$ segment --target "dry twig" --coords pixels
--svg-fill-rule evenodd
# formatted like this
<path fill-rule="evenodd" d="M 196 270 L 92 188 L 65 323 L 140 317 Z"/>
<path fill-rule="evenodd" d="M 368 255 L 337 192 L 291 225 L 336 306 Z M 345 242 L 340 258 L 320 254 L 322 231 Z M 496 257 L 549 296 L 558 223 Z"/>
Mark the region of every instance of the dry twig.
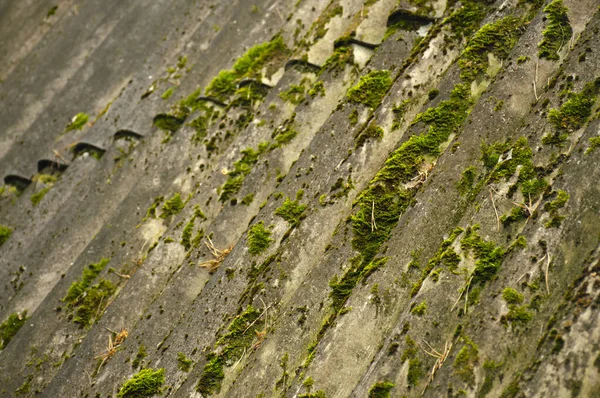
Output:
<path fill-rule="evenodd" d="M 217 249 L 211 239 L 208 236 L 206 242 L 205 240 L 205 244 L 211 253 L 214 257 L 213 259 L 203 262 L 199 264 L 200 267 L 207 268 L 210 272 L 214 272 L 220 265 L 225 258 L 231 251 L 234 247 L 232 246 L 223 250 Z"/>
<path fill-rule="evenodd" d="M 123 327 L 119 333 L 115 333 L 116 335 L 114 342 L 109 334 L 108 341 L 107 350 L 103 353 L 95 357 L 94 359 L 103 359 L 97 369 L 99 370 L 103 365 L 107 361 L 115 354 L 120 346 L 128 336 L 128 331 Z M 105 328 L 109 331 L 111 329 Z"/>
<path fill-rule="evenodd" d="M 419 346 L 426 354 L 433 357 L 437 359 L 431 371 L 429 379 L 426 384 L 422 392 L 421 396 L 423 396 L 430 383 L 432 382 L 434 378 L 436 373 L 442 366 L 448 357 L 453 345 L 453 341 L 447 340 L 445 343 L 444 349 L 442 353 L 439 352 L 423 339 L 421 340 L 428 346 L 431 351 L 427 351 L 421 346 Z"/>

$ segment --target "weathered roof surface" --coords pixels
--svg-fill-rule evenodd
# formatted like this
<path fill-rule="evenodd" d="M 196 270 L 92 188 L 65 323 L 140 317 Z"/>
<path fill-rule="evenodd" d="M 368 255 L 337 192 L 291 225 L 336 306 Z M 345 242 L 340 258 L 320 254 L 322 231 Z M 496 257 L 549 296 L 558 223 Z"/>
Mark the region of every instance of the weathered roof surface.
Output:
<path fill-rule="evenodd" d="M 476 397 L 600 396 L 599 303 L 600 113 L 600 14 L 598 0 L 430 1 L 417 0 L 185 1 L 0 1 L 0 170 L 5 185 L 0 190 L 0 396 L 199 396 L 409 397 L 468 396 Z"/>

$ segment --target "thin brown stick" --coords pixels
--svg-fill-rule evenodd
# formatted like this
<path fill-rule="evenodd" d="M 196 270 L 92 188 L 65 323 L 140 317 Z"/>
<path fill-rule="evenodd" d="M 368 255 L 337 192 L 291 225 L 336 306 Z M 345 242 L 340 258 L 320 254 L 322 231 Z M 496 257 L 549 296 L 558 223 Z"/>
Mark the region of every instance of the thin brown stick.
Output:
<path fill-rule="evenodd" d="M 547 261 L 545 271 L 545 282 L 547 290 L 547 294 L 550 295 L 549 284 L 549 268 L 551 260 L 551 257 L 548 252 L 547 255 Z"/>
<path fill-rule="evenodd" d="M 537 84 L 538 76 L 539 58 L 536 62 L 535 72 L 535 76 L 533 81 L 534 95 L 537 102 L 539 99 L 537 92 Z"/>
<path fill-rule="evenodd" d="M 372 204 L 371 225 L 372 232 L 377 229 L 377 227 L 374 214 L 374 202 L 373 200 Z"/>
<path fill-rule="evenodd" d="M 490 189 L 490 196 L 494 211 L 496 216 L 497 222 L 497 231 L 501 230 L 500 229 L 500 219 L 495 203 L 492 192 L 492 189 Z"/>

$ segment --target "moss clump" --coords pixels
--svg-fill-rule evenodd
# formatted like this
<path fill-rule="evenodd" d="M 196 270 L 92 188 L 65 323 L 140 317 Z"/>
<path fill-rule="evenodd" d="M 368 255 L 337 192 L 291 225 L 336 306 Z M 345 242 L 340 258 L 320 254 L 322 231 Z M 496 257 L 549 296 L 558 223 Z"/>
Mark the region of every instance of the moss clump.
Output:
<path fill-rule="evenodd" d="M 298 398 L 326 398 L 326 395 L 324 391 L 323 390 L 319 390 L 312 393 L 305 393 L 298 396 Z"/>
<path fill-rule="evenodd" d="M 253 167 L 258 161 L 260 156 L 266 152 L 269 147 L 269 143 L 264 142 L 258 145 L 257 151 L 250 147 L 241 151 L 242 158 L 237 161 L 233 164 L 234 169 L 228 173 L 228 178 L 224 185 L 220 187 L 220 194 L 219 201 L 225 202 L 233 197 L 240 190 L 245 177 L 249 174 Z"/>
<path fill-rule="evenodd" d="M 554 0 L 542 10 L 546 13 L 548 24 L 542 33 L 543 39 L 538 46 L 540 58 L 545 58 L 551 60 L 559 60 L 558 51 L 568 42 L 571 37 L 573 32 L 569 22 L 568 13 L 568 8 L 564 6 L 562 0 Z"/>
<path fill-rule="evenodd" d="M 195 222 L 196 218 L 206 219 L 206 217 L 197 204 L 194 208 L 194 212 L 191 218 L 185 226 L 182 232 L 181 244 L 183 245 L 186 250 L 190 250 L 191 247 L 197 245 L 196 239 L 192 240 L 192 236 Z"/>
<path fill-rule="evenodd" d="M 566 217 L 559 213 L 559 209 L 563 208 L 569 200 L 570 196 L 566 191 L 562 190 L 558 190 L 556 194 L 556 198 L 551 202 L 547 202 L 544 206 L 544 210 L 548 212 L 551 218 L 545 223 L 546 228 L 556 227 L 560 226 L 562 221 Z"/>
<path fill-rule="evenodd" d="M 404 115 L 408 107 L 411 102 L 411 100 L 404 100 L 399 104 L 394 106 L 392 110 L 393 116 L 392 130 L 395 130 L 399 128 L 402 123 L 404 119 Z"/>
<path fill-rule="evenodd" d="M 39 203 L 49 191 L 51 187 L 46 187 L 31 195 L 30 199 L 32 203 L 33 206 L 37 206 Z"/>
<path fill-rule="evenodd" d="M 9 239 L 12 234 L 13 230 L 12 228 L 2 225 L 0 225 L 0 247 Z"/>
<path fill-rule="evenodd" d="M 130 379 L 123 384 L 117 395 L 118 398 L 140 398 L 152 396 L 161 392 L 161 388 L 165 381 L 165 368 L 156 369 L 148 368 L 142 370 L 136 374 Z"/>
<path fill-rule="evenodd" d="M 556 131 L 552 134 L 543 137 L 542 143 L 553 145 L 561 145 L 566 141 L 569 134 L 581 128 L 592 114 L 592 107 L 600 90 L 600 77 L 593 82 L 587 83 L 581 92 L 576 94 L 571 94 L 570 98 L 558 109 L 551 109 L 548 114 L 548 121 L 555 127 Z"/>
<path fill-rule="evenodd" d="M 329 57 L 323 65 L 320 74 L 326 71 L 330 71 L 336 78 L 340 72 L 344 70 L 345 65 L 350 64 L 351 66 L 354 62 L 354 57 L 353 50 L 351 47 L 343 46 L 336 49 L 333 54 Z"/>
<path fill-rule="evenodd" d="M 389 398 L 391 395 L 391 391 L 395 386 L 395 384 L 390 382 L 377 382 L 370 388 L 368 394 L 368 398 Z"/>
<path fill-rule="evenodd" d="M 477 176 L 477 168 L 474 166 L 470 166 L 464 170 L 459 181 L 457 185 L 457 189 L 462 196 L 469 194 L 473 188 L 474 183 Z"/>
<path fill-rule="evenodd" d="M 502 216 L 500 220 L 505 227 L 506 227 L 515 222 L 527 219 L 528 215 L 527 211 L 522 207 L 516 206 L 512 208 L 510 213 Z"/>
<path fill-rule="evenodd" d="M 510 16 L 489 24 L 483 27 L 470 39 L 466 48 L 461 55 L 458 61 L 458 64 L 461 70 L 461 78 L 466 81 L 472 81 L 485 73 L 488 67 L 488 53 L 492 53 L 497 57 L 503 59 L 508 56 L 518 37 L 519 31 L 522 21 L 518 18 Z"/>
<path fill-rule="evenodd" d="M 248 232 L 248 250 L 250 254 L 255 255 L 259 254 L 266 250 L 272 242 L 271 236 L 272 234 L 270 230 L 266 228 L 263 222 L 261 221 L 250 228 Z"/>
<path fill-rule="evenodd" d="M 366 281 L 366 278 L 375 271 L 386 264 L 388 258 L 378 258 L 366 264 L 361 263 L 358 258 L 353 258 L 351 266 L 340 279 L 336 276 L 328 283 L 331 289 L 330 296 L 332 300 L 332 308 L 334 316 L 331 320 L 331 322 L 342 308 L 350 296 L 354 287 L 358 284 L 359 281 Z"/>
<path fill-rule="evenodd" d="M 523 326 L 532 320 L 532 314 L 527 310 L 527 306 L 509 305 L 509 312 L 501 317 L 501 322 L 505 325 L 511 324 L 514 326 Z"/>
<path fill-rule="evenodd" d="M 470 386 L 475 383 L 474 367 L 477 363 L 478 359 L 478 346 L 469 339 L 465 337 L 462 337 L 463 342 L 465 343 L 457 355 L 453 365 L 455 374 L 464 382 Z"/>
<path fill-rule="evenodd" d="M 472 278 L 471 287 L 479 284 L 483 286 L 495 276 L 499 269 L 503 261 L 506 250 L 500 246 L 491 241 L 484 241 L 477 232 L 480 227 L 476 225 L 467 229 L 464 237 L 460 242 L 462 250 L 466 252 L 472 252 L 476 259 L 475 268 L 472 274 Z"/>
<path fill-rule="evenodd" d="M 355 103 L 363 104 L 373 109 L 379 105 L 393 82 L 389 70 L 376 70 L 362 76 L 357 84 L 348 90 L 347 96 L 349 101 Z"/>
<path fill-rule="evenodd" d="M 193 363 L 192 359 L 187 358 L 185 354 L 182 352 L 178 352 L 177 356 L 178 368 L 183 371 L 185 372 L 189 372 Z"/>
<path fill-rule="evenodd" d="M 321 96 L 322 98 L 326 94 L 324 85 L 323 81 L 319 80 L 312 86 L 308 92 L 311 98 L 315 98 L 317 96 Z"/>
<path fill-rule="evenodd" d="M 231 70 L 223 70 L 210 82 L 205 91 L 206 95 L 214 97 L 222 101 L 226 101 L 236 92 L 237 82 L 245 78 L 259 78 L 262 68 L 266 66 L 268 70 L 271 63 L 286 56 L 289 51 L 286 46 L 281 36 L 277 36 L 269 42 L 256 45 L 248 50 L 244 55 L 237 59 Z"/>
<path fill-rule="evenodd" d="M 470 37 L 478 28 L 480 23 L 486 15 L 486 7 L 479 2 L 473 1 L 465 1 L 462 6 L 455 11 L 446 19 L 445 23 L 451 27 L 455 39 L 459 39 L 463 37 Z"/>
<path fill-rule="evenodd" d="M 222 336 L 216 343 L 216 350 L 207 357 L 208 361 L 196 386 L 196 390 L 205 395 L 211 395 L 220 391 L 222 381 L 224 378 L 223 366 L 232 366 L 245 352 L 252 344 L 258 332 L 262 332 L 261 329 L 264 323 L 260 318 L 260 313 L 251 306 L 248 306 L 245 311 L 236 316 L 230 324 L 228 328 L 228 333 Z"/>
<path fill-rule="evenodd" d="M 585 153 L 588 154 L 592 153 L 594 151 L 599 148 L 600 148 L 600 137 L 591 137 L 593 138 L 589 138 L 589 146 Z"/>
<path fill-rule="evenodd" d="M 74 130 L 82 130 L 83 128 L 87 123 L 89 119 L 89 115 L 85 113 L 78 113 L 78 114 L 74 116 L 65 128 L 65 133 Z"/>
<path fill-rule="evenodd" d="M 116 292 L 116 287 L 109 279 L 102 279 L 97 283 L 92 286 L 92 283 L 109 262 L 111 259 L 102 258 L 100 262 L 88 265 L 84 268 L 81 279 L 72 283 L 62 301 L 66 303 L 73 322 L 85 327 L 95 320 L 96 314 L 101 314 L 103 309 L 102 305 L 107 306 L 110 297 Z"/>
<path fill-rule="evenodd" d="M 361 147 L 365 144 L 367 140 L 381 140 L 384 134 L 384 130 L 379 126 L 378 127 L 375 123 L 371 123 L 364 129 L 358 133 L 355 137 L 355 150 Z"/>
<path fill-rule="evenodd" d="M 254 195 L 253 193 L 249 193 L 249 194 L 243 197 L 241 201 L 242 204 L 248 206 L 252 203 L 254 199 Z"/>
<path fill-rule="evenodd" d="M 427 306 L 426 302 L 421 302 L 421 303 L 417 305 L 412 308 L 411 313 L 415 315 L 420 316 L 424 315 L 428 307 Z"/>
<path fill-rule="evenodd" d="M 275 215 L 279 216 L 289 223 L 291 227 L 296 227 L 305 216 L 304 214 L 303 214 L 307 207 L 307 205 L 301 204 L 300 201 L 303 195 L 303 191 L 301 190 L 296 193 L 296 200 L 292 201 L 289 197 L 286 197 L 284 203 L 280 207 L 275 210 Z"/>
<path fill-rule="evenodd" d="M 135 369 L 142 364 L 143 360 L 147 357 L 147 352 L 145 347 L 142 343 L 138 348 L 138 352 L 137 352 L 136 356 L 132 362 L 132 368 Z"/>
<path fill-rule="evenodd" d="M 0 326 L 0 350 L 4 349 L 9 343 L 16 334 L 20 328 L 24 325 L 27 319 L 27 310 L 25 310 L 20 313 L 16 312 L 11 314 Z"/>
<path fill-rule="evenodd" d="M 153 125 L 161 130 L 168 132 L 174 132 L 178 130 L 181 125 L 185 122 L 185 117 L 179 117 L 171 115 L 165 114 L 157 114 L 153 119 Z"/>
<path fill-rule="evenodd" d="M 270 148 L 271 150 L 282 146 L 287 144 L 293 140 L 298 134 L 298 132 L 295 128 L 294 123 L 290 123 L 282 130 L 277 129 L 274 139 L 275 142 L 271 144 Z"/>
<path fill-rule="evenodd" d="M 485 378 L 481 388 L 478 393 L 478 397 L 485 398 L 492 390 L 495 379 L 500 375 L 500 369 L 503 365 L 503 363 L 497 363 L 490 360 L 486 360 L 483 365 L 483 369 L 485 370 Z"/>
<path fill-rule="evenodd" d="M 182 199 L 179 193 L 177 193 L 172 196 L 172 198 L 166 201 L 161 208 L 162 211 L 159 218 L 166 219 L 171 216 L 179 213 L 185 206 L 185 204 Z"/>
<path fill-rule="evenodd" d="M 295 105 L 299 105 L 305 98 L 305 89 L 304 85 L 291 85 L 289 89 L 280 93 L 279 96 L 282 100 L 286 101 Z"/>
<path fill-rule="evenodd" d="M 326 27 L 330 20 L 335 17 L 343 15 L 343 7 L 340 5 L 338 0 L 332 0 L 328 5 L 315 22 L 311 28 L 314 33 L 314 37 L 313 39 L 315 42 L 325 36 L 328 30 Z"/>
<path fill-rule="evenodd" d="M 171 87 L 165 91 L 161 96 L 162 99 L 165 100 L 169 99 L 173 94 L 175 89 L 174 87 Z"/>
<path fill-rule="evenodd" d="M 520 304 L 522 303 L 524 299 L 523 295 L 519 293 L 513 288 L 507 287 L 509 288 L 505 288 L 502 292 L 502 296 L 506 303 L 510 305 L 511 304 Z"/>

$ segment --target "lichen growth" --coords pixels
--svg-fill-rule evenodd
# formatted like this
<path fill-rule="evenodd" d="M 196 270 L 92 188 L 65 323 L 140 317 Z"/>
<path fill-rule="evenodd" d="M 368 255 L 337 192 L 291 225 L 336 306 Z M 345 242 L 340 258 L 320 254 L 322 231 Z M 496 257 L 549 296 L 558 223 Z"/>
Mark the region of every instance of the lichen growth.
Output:
<path fill-rule="evenodd" d="M 126 381 L 120 389 L 117 395 L 118 398 L 140 398 L 152 396 L 161 392 L 161 388 L 165 381 L 165 368 L 156 369 L 148 368 L 147 369 L 143 369 Z"/>
<path fill-rule="evenodd" d="M 250 228 L 248 232 L 248 250 L 250 254 L 255 255 L 259 254 L 265 251 L 269 246 L 272 242 L 271 236 L 272 234 L 270 230 L 266 228 L 263 222 L 261 221 Z"/>
<path fill-rule="evenodd" d="M 367 74 L 362 76 L 357 84 L 349 89 L 347 95 L 349 101 L 353 103 L 363 104 L 373 109 L 379 105 L 393 82 L 389 70 L 374 70 Z"/>
<path fill-rule="evenodd" d="M 0 324 L 0 350 L 4 349 L 9 343 L 19 330 L 25 323 L 27 319 L 27 309 L 21 312 L 17 312 L 10 314 L 6 320 Z"/>
<path fill-rule="evenodd" d="M 543 39 L 538 46 L 540 58 L 545 58 L 551 60 L 559 60 L 559 55 L 558 53 L 565 44 L 567 44 L 573 33 L 567 13 L 569 9 L 564 6 L 562 0 L 554 0 L 542 10 L 546 13 L 548 24 L 542 33 Z"/>

